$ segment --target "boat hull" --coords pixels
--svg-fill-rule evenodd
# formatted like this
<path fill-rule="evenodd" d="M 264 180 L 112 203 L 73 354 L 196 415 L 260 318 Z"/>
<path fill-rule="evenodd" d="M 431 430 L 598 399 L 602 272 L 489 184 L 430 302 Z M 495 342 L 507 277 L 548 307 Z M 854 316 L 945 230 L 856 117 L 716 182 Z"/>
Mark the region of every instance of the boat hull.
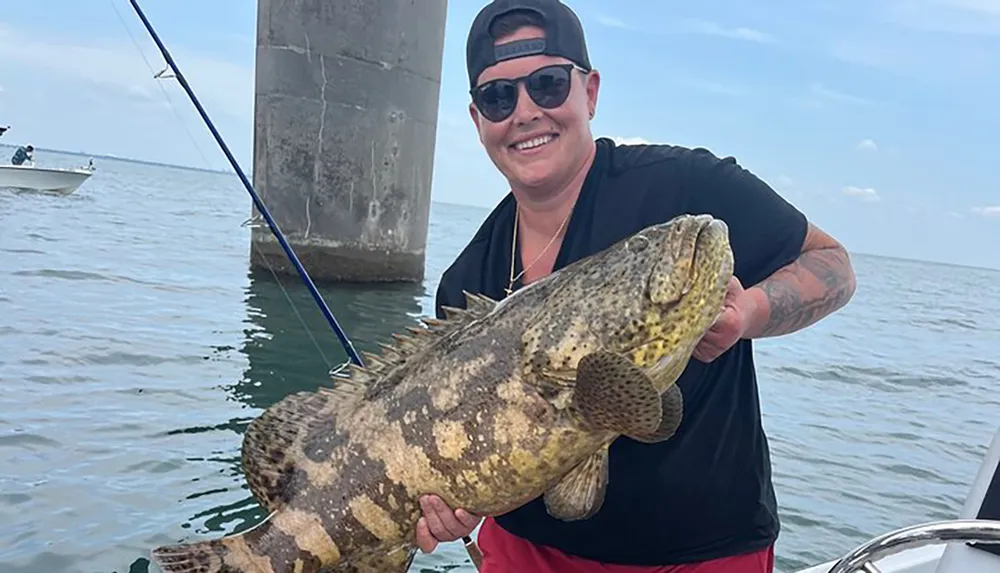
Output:
<path fill-rule="evenodd" d="M 93 174 L 90 169 L 67 169 L 12 165 L 0 165 L 0 187 L 26 189 L 64 194 L 72 193 Z"/>

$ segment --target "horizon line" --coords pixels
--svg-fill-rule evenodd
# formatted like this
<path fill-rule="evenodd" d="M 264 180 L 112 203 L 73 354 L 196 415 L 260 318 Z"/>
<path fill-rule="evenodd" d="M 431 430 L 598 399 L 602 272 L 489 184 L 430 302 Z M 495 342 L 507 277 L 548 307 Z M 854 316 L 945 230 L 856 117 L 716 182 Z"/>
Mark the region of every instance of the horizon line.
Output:
<path fill-rule="evenodd" d="M 34 149 L 82 157 L 90 157 L 155 166 L 210 173 L 238 175 L 231 167 L 227 169 L 210 168 L 136 158 L 116 156 L 104 153 L 91 153 L 53 148 L 45 148 L 36 146 Z M 895 255 L 879 254 L 862 251 L 849 251 L 849 254 L 889 260 L 920 263 L 967 269 L 983 270 L 994 272 L 1000 272 L 1000 267 L 981 266 L 955 262 L 913 258 Z M 471 204 L 458 203 L 442 200 L 435 200 L 432 195 L 430 203 L 464 208 L 479 209 L 489 212 L 496 207 L 489 207 Z M 18 147 L 8 143 L 0 142 L 0 146 L 9 147 Z M 246 175 L 252 179 L 252 172 Z"/>

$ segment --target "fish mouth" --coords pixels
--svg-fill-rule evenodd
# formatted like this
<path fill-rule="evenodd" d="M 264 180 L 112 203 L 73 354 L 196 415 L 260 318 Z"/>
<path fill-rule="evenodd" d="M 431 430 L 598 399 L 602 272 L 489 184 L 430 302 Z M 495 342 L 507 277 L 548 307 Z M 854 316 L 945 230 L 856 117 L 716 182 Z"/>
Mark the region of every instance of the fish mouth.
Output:
<path fill-rule="evenodd" d="M 716 247 L 717 243 L 721 240 L 728 240 L 728 226 L 724 221 L 714 218 L 707 219 L 709 220 L 700 221 L 696 231 L 695 244 L 695 256 L 704 249 L 711 249 Z"/>
<path fill-rule="evenodd" d="M 718 289 L 713 280 L 705 284 L 703 277 L 717 275 L 728 285 L 731 261 L 728 239 L 728 227 L 725 222 L 710 215 L 688 215 L 673 222 L 677 228 L 669 230 L 662 258 L 655 266 L 649 280 L 649 295 L 652 302 L 659 305 L 672 306 L 679 304 L 692 290 L 699 291 Z"/>
<path fill-rule="evenodd" d="M 684 294 L 692 290 L 701 291 L 704 296 L 726 290 L 733 271 L 733 262 L 729 238 L 728 225 L 722 220 L 709 216 L 697 220 L 689 263 L 690 267 Z M 710 279 L 714 276 L 715 280 Z"/>

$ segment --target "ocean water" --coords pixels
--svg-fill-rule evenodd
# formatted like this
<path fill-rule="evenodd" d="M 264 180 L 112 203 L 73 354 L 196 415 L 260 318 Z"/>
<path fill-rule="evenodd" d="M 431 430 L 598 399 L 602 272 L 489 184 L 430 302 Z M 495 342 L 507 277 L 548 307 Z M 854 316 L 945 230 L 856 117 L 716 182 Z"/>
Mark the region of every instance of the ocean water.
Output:
<path fill-rule="evenodd" d="M 152 546 L 244 529 L 264 516 L 246 490 L 238 466 L 240 441 L 247 422 L 285 394 L 319 385 L 329 368 L 346 360 L 339 343 L 297 278 L 248 273 L 249 199 L 236 176 L 98 158 L 98 171 L 74 196 L 62 197 L 0 189 L 0 573 L 156 572 L 146 559 Z M 956 516 L 1000 418 L 1000 298 L 995 296 L 1000 272 L 855 255 L 860 289 L 847 309 L 809 330 L 756 344 L 764 417 L 771 444 L 783 529 L 777 548 L 777 569 L 785 573 L 832 558 L 889 529 Z M 487 212 L 473 207 L 433 204 L 425 285 L 322 288 L 325 299 L 360 351 L 431 312 L 437 277 L 470 237 Z M 454 543 L 416 561 L 412 571 L 473 571 L 460 544 Z M 80 165 L 87 159 L 41 151 L 37 159 L 44 164 Z"/>

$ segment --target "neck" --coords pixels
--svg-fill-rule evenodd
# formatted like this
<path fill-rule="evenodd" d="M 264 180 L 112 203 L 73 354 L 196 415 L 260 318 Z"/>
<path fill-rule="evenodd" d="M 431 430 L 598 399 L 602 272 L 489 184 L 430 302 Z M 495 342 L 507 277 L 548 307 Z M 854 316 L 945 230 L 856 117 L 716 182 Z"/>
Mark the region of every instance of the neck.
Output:
<path fill-rule="evenodd" d="M 549 189 L 528 189 L 513 187 L 512 192 L 516 200 L 521 227 L 532 232 L 550 236 L 556 232 L 565 218 L 569 216 L 579 196 L 596 154 L 596 144 L 592 141 L 588 152 L 581 164 L 572 171 L 569 179 Z"/>

